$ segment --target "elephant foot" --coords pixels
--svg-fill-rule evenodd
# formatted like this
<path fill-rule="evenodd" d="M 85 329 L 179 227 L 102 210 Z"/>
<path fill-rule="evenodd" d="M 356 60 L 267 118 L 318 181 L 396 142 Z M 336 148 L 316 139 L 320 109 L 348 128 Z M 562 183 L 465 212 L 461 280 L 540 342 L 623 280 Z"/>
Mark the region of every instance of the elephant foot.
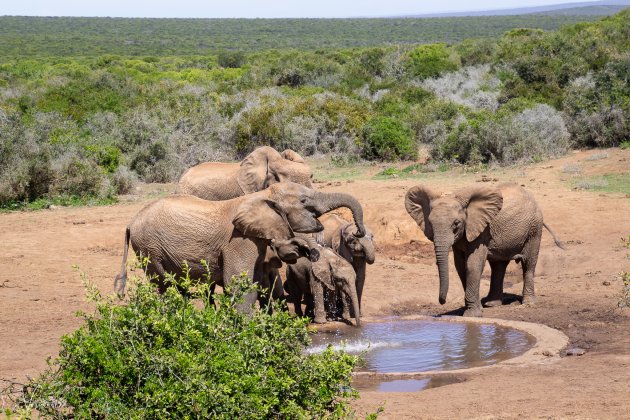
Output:
<path fill-rule="evenodd" d="M 319 324 L 323 324 L 327 323 L 327 320 L 325 316 L 323 317 L 316 317 L 313 319 L 313 323 Z"/>
<path fill-rule="evenodd" d="M 535 305 L 536 301 L 536 299 L 535 295 L 525 295 L 527 296 L 523 296 L 522 303 L 524 305 L 532 306 Z"/>
<path fill-rule="evenodd" d="M 468 308 L 464 311 L 463 316 L 466 317 L 482 317 L 482 309 L 478 307 L 476 308 Z"/>
<path fill-rule="evenodd" d="M 493 307 L 502 306 L 503 304 L 502 299 L 497 299 L 487 298 L 483 303 L 485 307 Z"/>

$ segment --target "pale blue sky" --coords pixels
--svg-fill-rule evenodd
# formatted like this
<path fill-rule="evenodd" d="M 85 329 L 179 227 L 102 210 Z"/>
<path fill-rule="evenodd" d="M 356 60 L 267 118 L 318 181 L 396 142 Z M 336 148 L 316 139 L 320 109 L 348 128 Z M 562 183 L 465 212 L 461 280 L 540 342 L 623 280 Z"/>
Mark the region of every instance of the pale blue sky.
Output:
<path fill-rule="evenodd" d="M 214 0 L 199 0 L 0 0 L 0 15 L 59 16 L 100 16 L 123 17 L 185 17 L 210 18 L 243 17 L 247 18 L 300 17 L 355 17 L 388 16 L 514 8 L 553 4 L 582 2 L 587 0 L 463 0 L 422 1 L 404 0 Z"/>

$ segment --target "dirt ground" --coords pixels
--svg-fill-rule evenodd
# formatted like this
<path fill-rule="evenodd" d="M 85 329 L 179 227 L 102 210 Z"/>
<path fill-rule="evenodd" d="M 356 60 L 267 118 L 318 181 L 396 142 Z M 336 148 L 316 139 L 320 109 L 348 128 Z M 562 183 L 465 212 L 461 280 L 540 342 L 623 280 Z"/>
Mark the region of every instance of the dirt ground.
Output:
<path fill-rule="evenodd" d="M 381 168 L 369 168 L 363 177 L 349 180 L 321 169 L 316 172 L 318 190 L 352 192 L 364 206 L 368 226 L 374 231 L 378 250 L 376 263 L 369 267 L 363 300 L 365 316 L 422 314 L 435 315 L 457 311 L 463 303 L 463 294 L 453 266 L 448 301 L 443 307 L 437 302 L 438 280 L 432 247 L 405 211 L 402 198 L 409 187 L 423 182 L 446 192 L 474 182 L 514 181 L 527 187 L 534 194 L 543 211 L 545 220 L 566 245 L 566 251 L 556 248 L 549 234 L 545 232 L 536 276 L 537 306 L 527 307 L 514 303 L 483 310 L 486 317 L 541 323 L 563 331 L 570 338 L 570 346 L 586 349 L 585 356 L 564 357 L 552 363 L 490 368 L 460 376 L 457 383 L 413 393 L 363 392 L 354 405 L 359 413 L 372 412 L 383 405 L 382 418 L 598 418 L 630 418 L 630 311 L 616 308 L 623 287 L 617 273 L 630 270 L 630 251 L 622 247 L 620 238 L 630 234 L 630 197 L 620 193 L 605 193 L 572 189 L 572 179 L 603 173 L 630 173 L 630 150 L 611 149 L 606 151 L 579 151 L 557 160 L 524 166 L 473 173 L 455 169 L 445 173 L 418 174 L 414 179 L 375 180 L 370 177 Z M 80 322 L 74 315 L 77 310 L 90 310 L 77 269 L 84 273 L 104 292 L 110 292 L 121 261 L 124 226 L 147 201 L 173 191 L 174 185 L 148 185 L 115 206 L 88 208 L 57 208 L 43 211 L 0 214 L 0 379 L 20 381 L 44 369 L 47 357 L 56 355 L 60 336 L 78 327 Z M 519 265 L 510 264 L 506 278 L 506 301 L 512 301 L 521 294 L 522 283 Z M 482 296 L 488 290 L 489 280 L 487 271 L 482 282 Z"/>

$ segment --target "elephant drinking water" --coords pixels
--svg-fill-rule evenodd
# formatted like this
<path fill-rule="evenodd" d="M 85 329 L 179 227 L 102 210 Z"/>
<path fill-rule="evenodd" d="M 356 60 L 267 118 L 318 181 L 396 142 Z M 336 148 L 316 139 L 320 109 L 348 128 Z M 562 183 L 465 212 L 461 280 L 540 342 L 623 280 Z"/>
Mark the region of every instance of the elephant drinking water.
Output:
<path fill-rule="evenodd" d="M 211 273 L 211 282 L 218 284 L 229 282 L 233 276 L 246 272 L 255 279 L 261 278 L 260 271 L 269 245 L 273 242 L 289 240 L 294 237 L 294 232 L 317 232 L 324 228 L 316 218 L 335 208 L 346 207 L 352 211 L 357 229 L 356 236 L 365 235 L 361 205 L 351 195 L 339 193 L 322 193 L 294 183 L 278 183 L 262 191 L 226 201 L 210 201 L 187 195 L 176 195 L 160 199 L 144 207 L 132 220 L 126 229 L 124 254 L 121 272 L 116 278 L 115 285 L 119 294 L 124 293 L 126 278 L 126 261 L 129 242 L 137 254 L 150 257 L 147 272 L 156 276 L 156 281 L 160 290 L 165 290 L 164 277 L 166 272 L 181 274 L 184 260 L 189 264 L 191 279 L 202 279 L 207 272 L 201 261 L 205 260 Z M 255 294 L 247 297 L 245 305 L 250 307 L 256 300 Z"/>

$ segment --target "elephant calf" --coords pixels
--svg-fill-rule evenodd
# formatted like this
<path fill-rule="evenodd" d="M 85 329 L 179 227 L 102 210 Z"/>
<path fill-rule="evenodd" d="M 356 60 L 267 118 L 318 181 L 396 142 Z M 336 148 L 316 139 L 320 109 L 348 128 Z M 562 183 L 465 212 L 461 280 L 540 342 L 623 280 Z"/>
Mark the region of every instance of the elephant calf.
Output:
<path fill-rule="evenodd" d="M 445 197 L 421 184 L 408 190 L 405 199 L 406 210 L 434 245 L 440 280 L 439 303 L 445 304 L 449 285 L 448 256 L 451 247 L 453 251 L 455 266 L 465 291 L 465 316 L 481 316 L 482 312 L 479 291 L 480 280 L 486 259 L 491 264 L 491 282 L 489 294 L 485 299 L 485 306 L 497 306 L 502 304 L 503 284 L 506 268 L 511 260 L 520 261 L 523 272 L 523 304 L 535 303 L 534 273 L 538 257 L 543 227 L 550 232 L 557 246 L 563 247 L 554 234 L 544 222 L 542 213 L 532 195 L 520 186 L 512 183 L 502 183 L 496 186 L 474 186 L 463 188 Z"/>
<path fill-rule="evenodd" d="M 318 324 L 327 322 L 326 313 L 326 303 L 334 307 L 337 303 L 337 293 L 350 301 L 354 312 L 356 325 L 360 326 L 360 314 L 356 283 L 356 275 L 353 266 L 331 249 L 318 245 L 315 249 L 319 251 L 319 259 L 315 263 L 305 258 L 301 258 L 294 264 L 287 266 L 287 278 L 284 286 L 294 304 L 295 311 L 298 316 L 304 316 L 301 304 L 303 296 L 305 298 L 307 315 L 313 312 L 313 321 Z M 343 318 L 350 319 L 350 313 L 345 304 Z M 325 297 L 327 294 L 331 296 L 327 303 Z"/>
<path fill-rule="evenodd" d="M 315 235 L 317 241 L 323 245 L 332 249 L 351 264 L 356 274 L 356 286 L 359 303 L 359 307 L 361 307 L 362 295 L 364 287 L 366 275 L 366 264 L 373 264 L 375 260 L 375 251 L 374 236 L 366 225 L 366 235 L 359 238 L 354 235 L 355 228 L 353 223 L 346 220 L 335 214 L 330 213 L 322 216 L 319 219 L 325 229 Z"/>

